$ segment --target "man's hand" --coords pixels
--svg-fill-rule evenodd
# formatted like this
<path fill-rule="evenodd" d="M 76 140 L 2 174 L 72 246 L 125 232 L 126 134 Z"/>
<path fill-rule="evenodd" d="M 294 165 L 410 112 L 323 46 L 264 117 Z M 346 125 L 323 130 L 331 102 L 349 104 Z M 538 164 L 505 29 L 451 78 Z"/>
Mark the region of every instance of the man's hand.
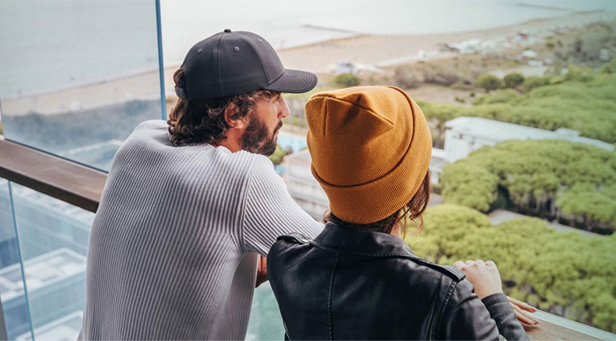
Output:
<path fill-rule="evenodd" d="M 259 287 L 262 283 L 268 280 L 267 273 L 267 259 L 261 255 L 258 255 L 258 265 L 256 283 L 255 287 Z"/>
<path fill-rule="evenodd" d="M 514 311 L 517 318 L 523 326 L 529 327 L 536 326 L 540 322 L 523 311 L 533 312 L 537 312 L 536 308 L 533 307 L 524 302 L 518 300 L 511 297 L 507 296 L 507 298 Z"/>
<path fill-rule="evenodd" d="M 479 260 L 473 261 L 469 260 L 465 262 L 457 261 L 452 265 L 465 273 L 467 281 L 468 279 L 474 287 L 476 294 L 482 299 L 493 294 L 502 293 L 502 284 L 500 275 L 495 263 L 491 261 L 484 262 L 483 260 Z"/>

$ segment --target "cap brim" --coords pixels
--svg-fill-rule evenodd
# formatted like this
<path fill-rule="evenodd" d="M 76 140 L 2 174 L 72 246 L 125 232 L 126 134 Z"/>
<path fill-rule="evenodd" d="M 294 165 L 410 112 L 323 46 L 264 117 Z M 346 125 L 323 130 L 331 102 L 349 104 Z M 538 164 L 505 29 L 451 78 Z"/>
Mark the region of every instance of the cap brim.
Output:
<path fill-rule="evenodd" d="M 309 72 L 286 69 L 283 75 L 267 86 L 263 87 L 263 89 L 288 93 L 303 93 L 311 90 L 317 85 L 317 76 Z"/>

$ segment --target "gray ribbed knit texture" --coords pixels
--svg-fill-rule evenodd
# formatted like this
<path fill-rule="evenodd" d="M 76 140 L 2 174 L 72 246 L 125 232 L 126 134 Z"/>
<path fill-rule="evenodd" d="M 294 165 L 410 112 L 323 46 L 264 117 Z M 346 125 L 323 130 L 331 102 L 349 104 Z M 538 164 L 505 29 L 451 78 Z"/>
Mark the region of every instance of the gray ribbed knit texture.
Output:
<path fill-rule="evenodd" d="M 292 200 L 283 181 L 275 172 L 269 158 L 242 151 L 234 153 L 223 147 L 196 145 L 173 147 L 168 140 L 166 122 L 158 120 L 141 123 L 119 150 L 112 165 L 91 232 L 87 268 L 87 296 L 80 339 L 126 340 L 131 339 L 245 339 L 256 275 L 256 252 L 265 255 L 278 236 L 295 230 L 311 237 L 315 236 L 323 229 Z"/>

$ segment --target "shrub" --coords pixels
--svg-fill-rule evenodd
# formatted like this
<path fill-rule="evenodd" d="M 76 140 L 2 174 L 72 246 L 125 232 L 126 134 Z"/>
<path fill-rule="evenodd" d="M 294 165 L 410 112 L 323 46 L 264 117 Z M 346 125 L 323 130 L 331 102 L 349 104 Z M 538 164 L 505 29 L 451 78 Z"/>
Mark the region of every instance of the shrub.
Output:
<path fill-rule="evenodd" d="M 422 233 L 415 235 L 408 233 L 405 240 L 417 255 L 443 265 L 452 265 L 456 260 L 479 259 L 491 259 L 497 264 L 503 283 L 503 289 L 508 295 L 536 306 L 540 309 L 600 328 L 610 332 L 616 332 L 616 283 L 613 279 L 616 268 L 616 235 L 600 238 L 583 236 L 576 233 L 557 232 L 549 227 L 546 222 L 535 218 L 517 219 L 493 226 L 485 215 L 465 207 L 445 204 L 430 208 L 424 214 L 425 229 Z"/>
<path fill-rule="evenodd" d="M 277 145 L 276 149 L 273 154 L 269 156 L 269 158 L 272 162 L 274 165 L 278 165 L 283 162 L 284 158 L 286 155 L 287 154 L 284 149 L 282 149 L 280 145 Z"/>
<path fill-rule="evenodd" d="M 400 87 L 404 89 L 411 89 L 418 88 L 422 83 L 421 77 L 412 69 L 407 66 L 400 66 L 395 69 L 394 74 L 394 81 L 395 85 Z"/>
<path fill-rule="evenodd" d="M 502 90 L 492 95 L 485 95 L 478 98 L 472 103 L 475 105 L 488 104 L 501 103 L 505 103 L 514 104 L 516 99 L 520 99 L 521 95 L 516 91 L 511 89 Z"/>
<path fill-rule="evenodd" d="M 360 85 L 361 81 L 360 78 L 350 73 L 344 73 L 337 75 L 334 80 L 334 82 L 338 85 L 342 87 L 351 87 Z"/>
<path fill-rule="evenodd" d="M 456 67 L 436 65 L 432 64 L 429 64 L 424 67 L 422 71 L 423 81 L 426 83 L 439 85 L 444 86 L 450 86 L 456 83 L 460 80 L 460 76 L 458 75 Z"/>
<path fill-rule="evenodd" d="M 520 85 L 524 82 L 525 79 L 523 75 L 519 73 L 510 73 L 503 78 L 504 83 L 506 88 L 514 88 Z"/>
<path fill-rule="evenodd" d="M 494 147 L 484 147 L 474 152 L 467 158 L 445 166 L 441 177 L 442 181 L 443 196 L 446 202 L 460 204 L 486 212 L 497 198 L 497 187 L 503 189 L 507 194 L 507 199 L 521 211 L 541 216 L 559 219 L 566 223 L 571 223 L 588 230 L 604 233 L 610 233 L 616 230 L 616 158 L 613 153 L 593 146 L 561 140 L 544 140 L 540 141 L 509 141 L 498 144 Z"/>
<path fill-rule="evenodd" d="M 550 79 L 542 77 L 533 76 L 526 78 L 525 78 L 522 84 L 522 86 L 525 92 L 528 92 L 538 87 L 544 86 L 549 84 L 549 80 Z"/>
<path fill-rule="evenodd" d="M 492 90 L 496 90 L 502 86 L 502 81 L 497 77 L 492 75 L 486 74 L 479 77 L 476 82 L 476 85 L 482 88 L 488 92 Z"/>

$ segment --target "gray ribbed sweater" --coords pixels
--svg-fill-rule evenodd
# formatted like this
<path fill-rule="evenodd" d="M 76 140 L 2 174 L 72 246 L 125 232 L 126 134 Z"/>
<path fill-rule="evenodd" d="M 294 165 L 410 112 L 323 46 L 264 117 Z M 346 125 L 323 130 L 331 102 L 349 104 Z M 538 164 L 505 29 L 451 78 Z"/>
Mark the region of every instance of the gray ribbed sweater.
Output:
<path fill-rule="evenodd" d="M 276 174 L 270 160 L 263 156 L 242 151 L 234 153 L 225 148 L 208 145 L 173 146 L 169 143 L 166 122 L 160 120 L 141 123 L 119 150 L 113 162 L 91 231 L 87 269 L 86 303 L 80 339 L 124 340 L 129 339 L 245 339 L 256 275 L 256 253 L 266 255 L 278 236 L 293 231 L 312 237 L 321 232 L 322 226 L 305 213 L 291 198 L 282 179 Z"/>

